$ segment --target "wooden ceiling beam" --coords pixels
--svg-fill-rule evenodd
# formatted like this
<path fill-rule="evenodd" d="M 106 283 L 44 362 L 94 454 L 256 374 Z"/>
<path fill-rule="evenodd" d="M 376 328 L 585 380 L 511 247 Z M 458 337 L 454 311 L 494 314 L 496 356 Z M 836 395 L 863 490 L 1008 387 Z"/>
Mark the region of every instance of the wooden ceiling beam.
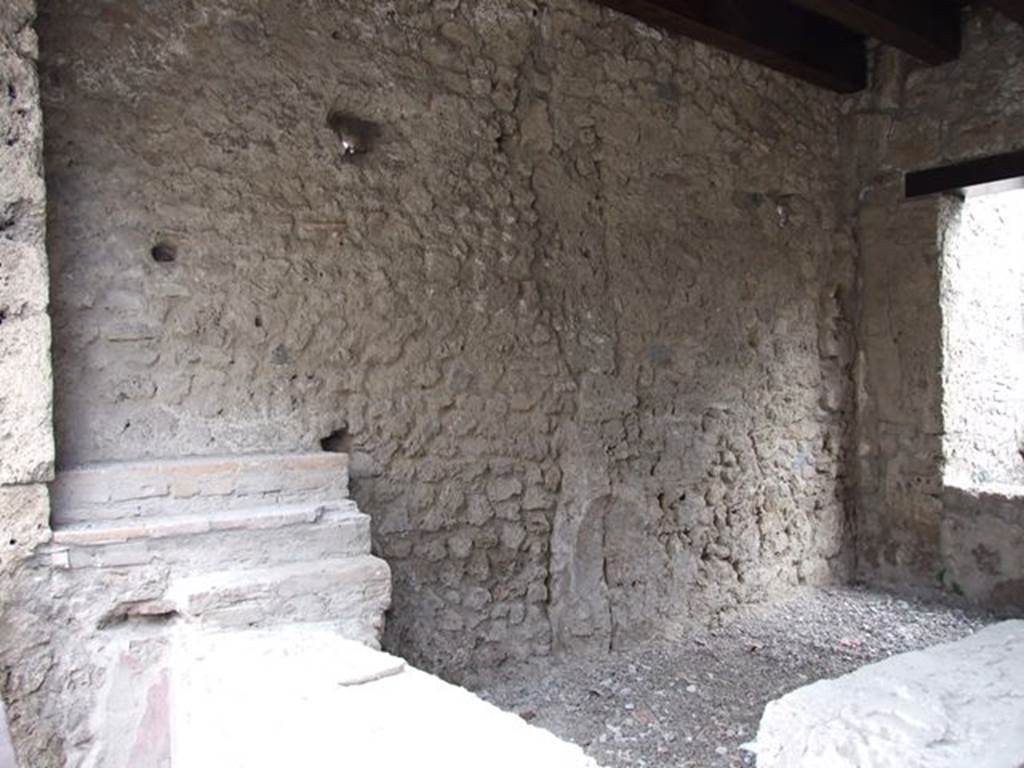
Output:
<path fill-rule="evenodd" d="M 1024 0 L 991 0 L 991 4 L 1012 20 L 1024 25 Z"/>
<path fill-rule="evenodd" d="M 931 65 L 938 65 L 954 60 L 959 56 L 961 40 L 961 21 L 959 5 L 947 0 L 791 0 L 797 5 L 841 23 L 845 26 L 898 48 Z M 1024 0 L 1001 0 L 1019 6 Z"/>
<path fill-rule="evenodd" d="M 907 174 L 905 179 L 906 197 L 911 198 L 943 193 L 954 193 L 967 197 L 1024 189 L 1024 150 L 1000 155 L 977 158 L 955 164 L 932 168 Z"/>
<path fill-rule="evenodd" d="M 867 67 L 864 38 L 833 21 L 779 0 L 597 0 L 602 4 L 656 27 L 715 46 L 826 88 L 844 93 L 859 91 L 866 87 Z"/>

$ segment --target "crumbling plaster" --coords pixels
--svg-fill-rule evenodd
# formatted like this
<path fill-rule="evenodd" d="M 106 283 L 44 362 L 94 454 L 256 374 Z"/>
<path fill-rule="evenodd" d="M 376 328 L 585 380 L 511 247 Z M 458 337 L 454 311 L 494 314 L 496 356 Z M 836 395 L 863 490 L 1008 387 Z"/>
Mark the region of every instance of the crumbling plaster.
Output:
<path fill-rule="evenodd" d="M 667 621 L 703 618 L 788 585 L 845 578 L 850 566 L 842 466 L 848 432 L 850 340 L 844 288 L 852 282 L 849 238 L 837 227 L 837 97 L 692 42 L 669 38 L 586 2 L 412 2 L 87 4 L 50 0 L 41 5 L 54 315 L 59 460 L 65 467 L 93 460 L 309 448 L 339 429 L 354 452 L 354 496 L 374 520 L 376 546 L 394 569 L 395 591 L 387 642 L 415 662 L 449 672 L 560 647 L 603 647 Z M 378 127 L 368 153 L 347 155 L 328 118 L 336 111 Z"/>
<path fill-rule="evenodd" d="M 958 62 L 929 69 L 892 50 L 878 49 L 872 89 L 846 102 L 842 121 L 845 176 L 851 183 L 844 214 L 853 220 L 858 247 L 857 486 L 859 575 L 870 581 L 916 591 L 947 590 L 980 602 L 1020 611 L 1024 597 L 1024 499 L 1003 491 L 975 492 L 944 486 L 941 256 L 960 218 L 960 204 L 950 196 L 904 200 L 904 172 L 1022 148 L 1024 139 L 1024 30 L 993 10 L 980 8 L 967 11 L 963 51 Z M 1005 428 L 1012 434 L 1017 424 L 1009 422 Z"/>

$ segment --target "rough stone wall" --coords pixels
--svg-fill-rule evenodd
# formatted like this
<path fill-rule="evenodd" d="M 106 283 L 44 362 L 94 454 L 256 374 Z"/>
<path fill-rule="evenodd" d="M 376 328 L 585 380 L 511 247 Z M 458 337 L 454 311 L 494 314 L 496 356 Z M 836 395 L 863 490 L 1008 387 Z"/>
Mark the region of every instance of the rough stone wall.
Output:
<path fill-rule="evenodd" d="M 959 202 L 945 198 L 904 200 L 903 173 L 957 160 L 1019 149 L 1024 143 L 1024 31 L 990 9 L 967 11 L 963 54 L 958 61 L 938 68 L 924 68 L 896 51 L 879 50 L 872 89 L 847 102 L 843 121 L 846 175 L 853 183 L 844 214 L 855 220 L 859 283 L 857 394 L 858 408 L 858 546 L 860 575 L 872 581 L 919 590 L 942 588 L 965 593 L 974 600 L 1011 606 L 1022 604 L 1024 515 L 1006 512 L 1015 501 L 943 488 L 943 469 L 941 264 L 946 235 L 959 213 Z"/>
<path fill-rule="evenodd" d="M 586 2 L 296 2 L 86 3 L 47 0 L 41 4 L 60 462 L 311 448 L 323 437 L 353 450 L 353 494 L 374 520 L 376 546 L 394 569 L 395 590 L 387 640 L 414 661 L 446 672 L 559 647 L 607 647 L 666 621 L 702 617 L 791 584 L 840 578 L 849 567 L 842 470 L 850 405 L 850 245 L 833 218 L 838 185 L 836 97 L 693 43 L 670 39 Z M 370 143 L 366 154 L 346 154 L 341 140 Z"/>
<path fill-rule="evenodd" d="M 0 220 L 0 378 L 4 383 L 0 397 L 0 500 L 0 513 L 5 535 L 0 557 L 0 569 L 23 556 L 45 535 L 47 519 L 46 487 L 41 484 L 53 478 L 54 454 L 51 411 L 50 328 L 48 314 L 48 279 L 44 243 L 45 221 L 45 193 L 42 171 L 42 125 L 36 69 L 37 39 L 31 24 L 35 14 L 34 3 L 19 0 L 5 5 L 0 17 Z"/>
<path fill-rule="evenodd" d="M 941 301 L 943 321 L 943 397 L 945 484 L 963 488 L 976 488 L 995 484 L 1024 486 L 1024 274 L 1024 190 L 969 198 L 947 225 L 941 269 Z"/>
<path fill-rule="evenodd" d="M 0 382 L 0 535 L 0 691 L 16 738 L 33 726 L 32 704 L 19 695 L 31 689 L 47 665 L 35 651 L 45 639 L 45 630 L 17 607 L 26 604 L 31 578 L 22 565 L 37 545 L 49 539 L 49 503 L 46 482 L 53 478 L 54 453 L 51 409 L 50 324 L 48 314 L 48 277 L 44 242 L 45 220 L 45 195 L 43 179 L 42 124 L 36 68 L 37 38 L 32 26 L 36 5 L 30 0 L 6 0 L 0 8 Z"/>

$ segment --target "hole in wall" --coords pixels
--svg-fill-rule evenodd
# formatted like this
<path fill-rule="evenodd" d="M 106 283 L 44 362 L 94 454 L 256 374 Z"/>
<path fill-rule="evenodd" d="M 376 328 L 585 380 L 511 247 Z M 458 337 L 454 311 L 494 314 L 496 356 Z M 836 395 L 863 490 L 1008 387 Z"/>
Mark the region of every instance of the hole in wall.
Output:
<path fill-rule="evenodd" d="M 358 117 L 342 110 L 332 109 L 327 116 L 327 125 L 336 135 L 341 143 L 343 158 L 352 159 L 356 156 L 369 152 L 375 140 L 379 137 L 380 131 L 379 126 L 372 122 Z"/>
<path fill-rule="evenodd" d="M 348 424 L 344 423 L 325 437 L 320 440 L 320 444 L 323 451 L 335 453 L 351 453 L 353 442 L 353 438 L 349 431 Z"/>
<path fill-rule="evenodd" d="M 166 242 L 160 242 L 153 246 L 150 253 L 153 260 L 159 263 L 172 263 L 176 261 L 178 253 L 177 247 L 170 243 Z"/>

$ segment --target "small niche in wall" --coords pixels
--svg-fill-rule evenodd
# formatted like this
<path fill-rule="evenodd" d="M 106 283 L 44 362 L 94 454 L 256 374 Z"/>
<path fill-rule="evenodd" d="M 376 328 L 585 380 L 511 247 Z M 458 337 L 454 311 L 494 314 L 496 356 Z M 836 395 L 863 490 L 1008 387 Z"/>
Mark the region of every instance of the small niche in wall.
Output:
<path fill-rule="evenodd" d="M 326 452 L 350 454 L 352 450 L 353 440 L 347 423 L 342 423 L 339 427 L 320 440 L 321 449 Z"/>
<path fill-rule="evenodd" d="M 340 143 L 342 157 L 351 159 L 355 156 L 369 152 L 380 135 L 380 127 L 374 123 L 338 109 L 332 109 L 329 113 L 326 121 L 327 125 L 336 135 Z"/>
<path fill-rule="evenodd" d="M 178 250 L 176 246 L 169 242 L 165 241 L 161 241 L 154 245 L 149 254 L 154 262 L 166 264 L 175 262 L 177 260 Z"/>

